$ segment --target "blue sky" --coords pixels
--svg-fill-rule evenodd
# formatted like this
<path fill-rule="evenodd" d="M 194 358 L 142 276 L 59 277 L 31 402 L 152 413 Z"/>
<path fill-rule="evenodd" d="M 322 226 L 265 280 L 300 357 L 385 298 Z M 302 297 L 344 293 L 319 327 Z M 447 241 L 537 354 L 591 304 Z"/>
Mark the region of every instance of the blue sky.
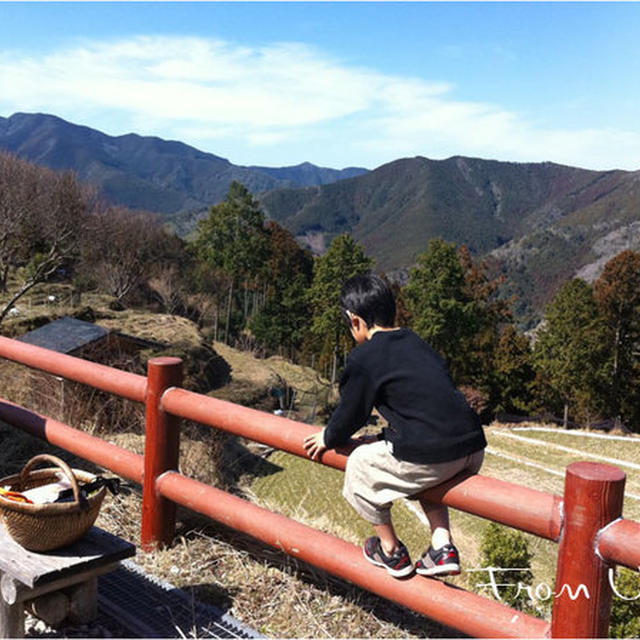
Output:
<path fill-rule="evenodd" d="M 6 117 L 17 111 L 50 113 L 116 135 L 132 132 L 180 140 L 238 164 L 280 166 L 307 161 L 330 167 L 363 166 L 370 169 L 398 158 L 420 155 L 436 159 L 462 155 L 513 161 L 551 161 L 594 169 L 640 169 L 640 3 L 524 3 L 267 2 L 119 3 L 0 3 L 0 115 Z"/>

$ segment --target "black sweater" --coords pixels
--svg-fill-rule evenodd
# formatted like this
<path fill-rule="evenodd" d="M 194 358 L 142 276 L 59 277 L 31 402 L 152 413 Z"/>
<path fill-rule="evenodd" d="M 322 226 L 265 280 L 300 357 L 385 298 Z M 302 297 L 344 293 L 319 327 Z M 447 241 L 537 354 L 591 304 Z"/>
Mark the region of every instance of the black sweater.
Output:
<path fill-rule="evenodd" d="M 330 419 L 324 433 L 325 444 L 329 449 L 346 443 L 352 434 L 365 425 L 374 406 L 389 424 L 383 431 L 384 439 L 391 443 L 394 456 L 399 459 L 419 463 L 433 463 L 450 461 L 483 449 L 487 444 L 479 418 L 453 384 L 443 358 L 410 329 L 376 332 L 369 340 L 355 348 L 349 355 L 340 383 L 340 402 Z"/>

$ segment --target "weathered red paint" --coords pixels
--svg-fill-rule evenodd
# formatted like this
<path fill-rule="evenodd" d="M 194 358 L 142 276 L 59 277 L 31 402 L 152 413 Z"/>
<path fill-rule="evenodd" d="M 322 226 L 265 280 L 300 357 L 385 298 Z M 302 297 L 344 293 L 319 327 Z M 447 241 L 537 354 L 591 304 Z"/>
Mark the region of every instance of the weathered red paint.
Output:
<path fill-rule="evenodd" d="M 607 573 L 609 565 L 595 553 L 597 537 L 600 530 L 620 516 L 622 512 L 626 474 L 618 468 L 605 464 L 589 462 L 577 462 L 567 466 L 565 480 L 563 532 L 560 541 L 551 629 L 553 638 L 589 638 L 608 637 L 608 630 L 612 596 Z"/>
<path fill-rule="evenodd" d="M 172 389 L 162 397 L 162 407 L 166 412 L 229 432 L 263 444 L 268 444 L 297 455 L 307 457 L 302 443 L 305 437 L 318 431 L 318 427 L 302 423 L 182 389 Z M 336 452 L 332 450 L 325 452 L 322 457 L 323 464 L 344 470 L 350 448 L 345 448 Z"/>
<path fill-rule="evenodd" d="M 562 497 L 479 474 L 473 475 L 461 474 L 452 479 L 420 494 L 434 502 L 439 502 L 452 507 L 556 542 L 560 536 L 562 521 L 561 505 Z"/>
<path fill-rule="evenodd" d="M 607 527 L 598 535 L 597 542 L 597 550 L 606 561 L 625 566 L 635 571 L 640 571 L 640 523 L 629 520 L 621 519 Z"/>
<path fill-rule="evenodd" d="M 89 385 L 98 389 L 138 402 L 144 402 L 146 387 L 146 378 L 142 376 L 46 349 L 0 336 L 0 356 L 39 370 Z"/>
<path fill-rule="evenodd" d="M 0 420 L 21 429 L 36 437 L 110 470 L 120 476 L 138 483 L 142 483 L 143 467 L 143 456 L 139 455 L 73 428 L 51 418 L 26 409 L 0 398 Z"/>
<path fill-rule="evenodd" d="M 148 366 L 148 381 L 146 399 L 146 427 L 142 514 L 141 543 L 143 549 L 150 550 L 156 546 L 164 546 L 170 544 L 175 532 L 175 519 L 176 505 L 160 496 L 156 490 L 156 478 L 166 471 L 178 468 L 180 429 L 180 420 L 161 409 L 161 398 L 166 389 L 182 384 L 182 362 L 179 358 L 169 357 L 149 359 Z"/>
<path fill-rule="evenodd" d="M 415 575 L 409 579 L 399 580 L 391 577 L 382 569 L 374 567 L 365 560 L 360 547 L 307 526 L 187 477 L 168 471 L 157 479 L 158 491 L 167 498 L 214 519 L 232 528 L 246 533 L 290 555 L 350 581 L 384 597 L 399 603 L 460 631 L 478 637 L 504 638 L 527 637 L 545 637 L 549 629 L 548 622 L 516 611 L 498 602 L 447 584 L 443 581 Z"/>
<path fill-rule="evenodd" d="M 424 492 L 424 496 L 434 501 L 532 533 L 551 540 L 557 540 L 560 534 L 561 518 L 561 497 L 500 480 L 477 475 L 461 474 L 447 483 Z M 224 430 L 302 457 L 307 457 L 303 444 L 305 436 L 318 432 L 318 427 L 301 423 L 181 389 L 172 389 L 163 396 L 162 407 L 171 414 Z M 325 452 L 321 460 L 323 464 L 344 470 L 350 452 L 357 443 L 351 446 Z"/>

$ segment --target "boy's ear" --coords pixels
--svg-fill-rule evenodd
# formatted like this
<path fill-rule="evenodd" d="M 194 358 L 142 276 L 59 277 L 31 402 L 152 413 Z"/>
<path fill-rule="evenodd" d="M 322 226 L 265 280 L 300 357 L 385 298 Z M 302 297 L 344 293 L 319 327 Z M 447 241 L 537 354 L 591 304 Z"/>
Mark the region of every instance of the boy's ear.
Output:
<path fill-rule="evenodd" d="M 351 326 L 352 326 L 354 330 L 358 330 L 365 326 L 366 326 L 366 324 L 364 320 L 359 316 L 351 313 L 350 318 Z"/>

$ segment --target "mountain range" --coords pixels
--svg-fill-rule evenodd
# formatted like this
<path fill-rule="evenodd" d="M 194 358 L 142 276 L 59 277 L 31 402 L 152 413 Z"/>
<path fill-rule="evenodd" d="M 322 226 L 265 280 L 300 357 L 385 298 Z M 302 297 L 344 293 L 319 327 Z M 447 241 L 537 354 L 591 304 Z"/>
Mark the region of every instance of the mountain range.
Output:
<path fill-rule="evenodd" d="M 91 128 L 74 124 L 52 115 L 17 113 L 7 118 L 0 118 L 0 149 L 12 152 L 32 162 L 58 170 L 72 169 L 81 180 L 97 185 L 107 200 L 132 208 L 143 209 L 167 215 L 183 212 L 207 210 L 211 205 L 223 200 L 232 181 L 241 181 L 253 194 L 276 188 L 325 184 L 339 179 L 363 174 L 368 170 L 354 167 L 340 170 L 318 167 L 307 162 L 296 166 L 277 168 L 235 165 L 223 158 L 210 153 L 206 153 L 180 142 L 131 134 L 113 137 Z"/>
<path fill-rule="evenodd" d="M 109 200 L 129 207 L 147 209 L 163 214 L 182 235 L 188 233 L 211 205 L 223 199 L 232 180 L 239 180 L 258 196 L 268 217 L 281 223 L 317 253 L 321 253 L 338 233 L 350 232 L 376 260 L 377 268 L 402 279 L 433 236 L 470 247 L 473 253 L 486 261 L 492 271 L 506 276 L 503 295 L 517 294 L 516 312 L 525 326 L 538 320 L 545 304 L 564 281 L 577 275 L 593 281 L 607 260 L 626 248 L 640 250 L 640 171 L 596 171 L 549 163 L 514 163 L 457 156 L 440 161 L 421 157 L 399 159 L 370 171 L 361 168 L 329 169 L 306 163 L 294 167 L 272 168 L 234 165 L 225 159 L 178 142 L 132 134 L 115 137 L 47 115 L 17 114 L 0 120 L 0 147 L 34 162 L 56 169 L 73 169 L 81 179 L 97 184 Z"/>
<path fill-rule="evenodd" d="M 504 274 L 508 283 L 503 289 L 504 295 L 515 293 L 519 297 L 515 310 L 519 316 L 535 321 L 550 297 L 564 281 L 576 275 L 591 281 L 598 276 L 607 260 L 626 248 L 640 249 L 640 171 L 595 171 L 549 163 L 515 163 L 460 157 L 438 160 L 417 157 L 398 160 L 384 165 L 365 175 L 318 187 L 269 191 L 260 198 L 267 214 L 289 228 L 299 239 L 321 252 L 335 235 L 347 231 L 376 259 L 378 267 L 391 273 L 405 271 L 414 263 L 416 255 L 426 249 L 430 238 L 439 237 L 457 244 L 466 243 L 474 255 L 483 257 L 493 272 Z"/>

